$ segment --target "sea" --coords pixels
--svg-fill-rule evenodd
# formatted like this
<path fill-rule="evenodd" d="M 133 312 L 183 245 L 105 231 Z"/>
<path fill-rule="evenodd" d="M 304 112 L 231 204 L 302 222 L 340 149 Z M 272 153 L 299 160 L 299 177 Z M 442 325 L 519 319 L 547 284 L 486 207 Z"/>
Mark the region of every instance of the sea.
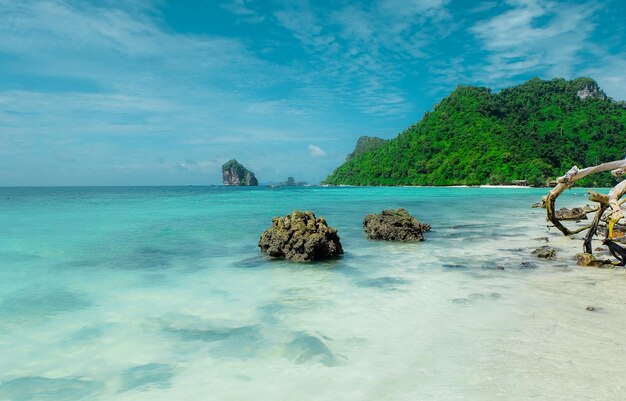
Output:
<path fill-rule="evenodd" d="M 573 256 L 582 250 L 581 237 L 567 238 L 546 224 L 544 209 L 531 207 L 548 189 L 512 188 L 314 187 L 94 187 L 0 188 L 0 401 L 72 400 L 159 401 L 249 400 L 286 401 L 329 400 L 415 401 L 426 400 L 626 400 L 626 270 L 577 267 Z M 271 217 L 288 214 L 295 209 L 312 211 L 337 229 L 346 254 L 334 261 L 301 263 L 266 259 L 257 246 L 260 234 L 271 225 Z M 364 215 L 400 206 L 433 228 L 422 243 L 401 243 L 367 240 L 361 227 Z M 559 197 L 559 206 L 585 205 L 585 189 L 575 188 Z M 530 252 L 545 244 L 558 250 L 557 260 L 540 260 Z"/>

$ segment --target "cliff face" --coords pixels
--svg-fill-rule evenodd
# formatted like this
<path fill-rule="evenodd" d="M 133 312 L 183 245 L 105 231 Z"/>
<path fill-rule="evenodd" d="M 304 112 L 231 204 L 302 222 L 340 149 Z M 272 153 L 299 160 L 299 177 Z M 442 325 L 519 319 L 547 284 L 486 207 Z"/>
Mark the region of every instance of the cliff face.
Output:
<path fill-rule="evenodd" d="M 589 78 L 579 78 L 572 81 L 572 83 L 577 89 L 577 95 L 580 99 L 593 98 L 604 100 L 608 97 L 606 95 L 604 92 L 595 81 Z"/>
<path fill-rule="evenodd" d="M 362 136 L 357 140 L 357 143 L 353 152 L 347 155 L 346 162 L 362 154 L 376 149 L 384 145 L 387 141 L 384 139 L 376 137 Z"/>
<path fill-rule="evenodd" d="M 258 182 L 253 172 L 252 172 L 245 168 L 242 164 L 238 163 L 235 159 L 229 161 L 222 166 L 223 182 L 224 186 L 257 186 Z"/>

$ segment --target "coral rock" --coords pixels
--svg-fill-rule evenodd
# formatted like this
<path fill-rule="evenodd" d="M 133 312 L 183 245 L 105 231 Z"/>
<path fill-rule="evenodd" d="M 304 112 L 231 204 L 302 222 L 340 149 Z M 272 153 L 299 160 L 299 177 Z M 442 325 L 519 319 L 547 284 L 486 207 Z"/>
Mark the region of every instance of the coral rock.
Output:
<path fill-rule="evenodd" d="M 422 224 L 416 218 L 412 216 L 404 209 L 401 208 L 396 210 L 389 209 L 385 210 L 378 214 L 370 214 L 365 216 L 363 223 L 363 227 L 368 239 L 396 241 L 424 241 L 423 233 L 431 230 L 430 224 Z"/>
<path fill-rule="evenodd" d="M 532 252 L 532 255 L 534 255 L 540 258 L 547 259 L 554 259 L 556 256 L 556 251 L 554 248 L 547 246 L 543 246 L 536 249 Z"/>
<path fill-rule="evenodd" d="M 302 212 L 295 210 L 289 215 L 282 217 L 274 217 L 270 228 L 262 233 L 258 246 L 271 257 L 280 258 L 301 262 L 330 259 L 343 254 L 343 249 L 336 229 L 328 226 L 324 218 L 316 218 L 313 212 L 309 211 Z"/>

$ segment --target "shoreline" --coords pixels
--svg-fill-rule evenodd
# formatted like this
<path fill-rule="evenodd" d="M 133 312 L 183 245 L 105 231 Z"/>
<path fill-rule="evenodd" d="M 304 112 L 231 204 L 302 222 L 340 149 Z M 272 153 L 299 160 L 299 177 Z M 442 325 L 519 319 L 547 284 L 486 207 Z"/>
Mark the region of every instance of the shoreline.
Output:
<path fill-rule="evenodd" d="M 487 184 L 485 185 L 481 185 L 478 187 L 483 188 L 505 188 L 509 189 L 514 188 L 523 188 L 521 189 L 528 188 L 551 188 L 549 187 L 536 187 L 517 185 L 493 185 Z"/>

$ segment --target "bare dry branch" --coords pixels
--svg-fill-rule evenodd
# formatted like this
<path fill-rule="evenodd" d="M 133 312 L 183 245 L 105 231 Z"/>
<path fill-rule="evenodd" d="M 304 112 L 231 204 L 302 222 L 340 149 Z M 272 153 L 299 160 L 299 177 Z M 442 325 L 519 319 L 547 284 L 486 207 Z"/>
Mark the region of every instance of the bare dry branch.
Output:
<path fill-rule="evenodd" d="M 557 184 L 542 200 L 542 207 L 546 208 L 547 219 L 567 237 L 588 230 L 585 236 L 583 247 L 585 253 L 592 254 L 592 241 L 601 222 L 606 222 L 607 234 L 604 243 L 608 245 L 613 255 L 617 258 L 613 248 L 621 249 L 612 242 L 614 238 L 614 226 L 625 217 L 621 207 L 625 203 L 626 199 L 621 199 L 626 193 L 626 180 L 622 181 L 613 187 L 608 194 L 602 194 L 591 190 L 587 192 L 589 200 L 599 205 L 583 209 L 586 214 L 596 212 L 591 224 L 571 230 L 563 225 L 557 215 L 555 204 L 559 195 L 569 188 L 577 181 L 591 174 L 607 171 L 611 171 L 612 175 L 618 179 L 626 177 L 626 160 L 620 160 L 582 169 L 574 166 L 563 176 L 557 179 Z M 626 262 L 620 259 L 621 264 Z"/>
<path fill-rule="evenodd" d="M 565 235 L 569 236 L 575 233 L 566 227 L 557 219 L 555 206 L 556 198 L 563 192 L 568 189 L 577 181 L 591 174 L 607 171 L 616 171 L 616 177 L 619 173 L 618 170 L 624 171 L 626 168 L 626 160 L 618 160 L 586 168 L 580 170 L 577 166 L 573 166 L 564 176 L 557 178 L 557 184 L 548 194 L 543 200 L 543 204 L 546 209 L 547 219 L 560 231 Z M 615 208 L 611 207 L 615 216 L 618 216 Z M 619 214 L 620 218 L 623 217 L 620 210 Z M 617 198 L 623 196 L 623 191 Z M 616 203 L 617 211 L 619 207 Z"/>

